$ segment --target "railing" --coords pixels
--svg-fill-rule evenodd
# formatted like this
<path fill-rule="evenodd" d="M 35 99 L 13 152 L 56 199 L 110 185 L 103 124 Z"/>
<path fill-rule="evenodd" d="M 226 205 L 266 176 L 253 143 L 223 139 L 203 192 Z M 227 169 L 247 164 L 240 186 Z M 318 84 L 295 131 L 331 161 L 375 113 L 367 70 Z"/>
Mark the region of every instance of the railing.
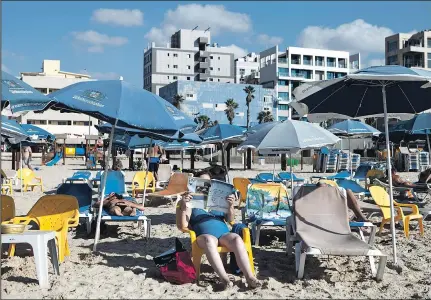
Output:
<path fill-rule="evenodd" d="M 288 64 L 288 59 L 286 58 L 278 58 L 278 63 L 287 64 Z"/>
<path fill-rule="evenodd" d="M 291 60 L 292 64 L 301 64 L 301 61 L 299 59 L 293 60 L 294 59 Z"/>
<path fill-rule="evenodd" d="M 347 68 L 347 64 L 339 64 L 339 68 Z"/>
<path fill-rule="evenodd" d="M 300 73 L 296 73 L 292 72 L 292 77 L 303 78 L 307 79 L 311 79 L 313 78 L 312 74 Z"/>
<path fill-rule="evenodd" d="M 312 65 L 312 60 L 305 60 L 304 58 L 303 65 Z"/>
<path fill-rule="evenodd" d="M 320 61 L 316 60 L 315 62 L 315 66 L 324 66 L 324 62 L 322 61 Z"/>
<path fill-rule="evenodd" d="M 334 62 L 332 62 L 328 61 L 327 63 L 327 67 L 336 67 L 336 63 Z"/>
<path fill-rule="evenodd" d="M 280 77 L 289 77 L 289 73 L 287 72 L 277 72 L 277 76 Z"/>

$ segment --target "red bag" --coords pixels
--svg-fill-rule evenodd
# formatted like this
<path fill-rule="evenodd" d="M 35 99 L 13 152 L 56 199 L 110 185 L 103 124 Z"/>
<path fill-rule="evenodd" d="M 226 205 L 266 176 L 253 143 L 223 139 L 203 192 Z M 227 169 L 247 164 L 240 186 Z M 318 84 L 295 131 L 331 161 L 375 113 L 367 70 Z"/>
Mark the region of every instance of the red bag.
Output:
<path fill-rule="evenodd" d="M 193 265 L 190 255 L 183 246 L 179 239 L 176 237 L 176 247 L 165 252 L 158 256 L 153 259 L 156 265 L 159 269 L 162 275 L 167 281 L 178 284 L 193 283 L 196 279 L 196 272 Z"/>

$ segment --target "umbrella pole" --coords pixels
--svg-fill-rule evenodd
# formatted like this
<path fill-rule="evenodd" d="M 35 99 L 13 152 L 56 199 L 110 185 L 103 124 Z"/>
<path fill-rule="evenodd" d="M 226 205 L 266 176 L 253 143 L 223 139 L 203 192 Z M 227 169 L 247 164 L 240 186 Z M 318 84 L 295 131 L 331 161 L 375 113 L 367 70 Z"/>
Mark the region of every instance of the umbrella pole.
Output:
<path fill-rule="evenodd" d="M 181 171 L 183 171 L 183 168 L 184 164 L 183 166 L 184 153 L 184 149 L 179 150 L 181 151 Z"/>
<path fill-rule="evenodd" d="M 23 180 L 22 176 L 23 170 L 22 171 L 23 166 L 22 161 L 23 157 L 22 150 L 22 146 L 21 142 L 19 143 L 20 147 L 20 155 L 19 153 L 20 161 L 20 182 L 21 186 L 20 191 L 21 189 L 21 195 L 23 195 Z"/>
<path fill-rule="evenodd" d="M 427 136 L 427 139 L 428 153 L 430 157 L 431 148 L 430 145 L 429 135 L 428 132 L 426 136 Z"/>
<path fill-rule="evenodd" d="M 350 136 L 348 136 L 349 152 L 349 158 L 350 174 L 352 178 L 353 176 L 352 162 L 351 157 L 351 149 Z"/>
<path fill-rule="evenodd" d="M 289 151 L 290 168 L 290 172 L 291 186 L 291 196 L 293 200 L 293 182 L 294 184 L 293 177 L 293 173 L 292 158 L 291 151 Z"/>
<path fill-rule="evenodd" d="M 109 141 L 108 152 L 106 156 L 105 157 L 105 168 L 102 179 L 101 183 L 102 189 L 100 196 L 100 203 L 98 211 L 97 223 L 95 237 L 93 248 L 93 251 L 96 251 L 98 242 L 100 237 L 100 233 L 101 217 L 103 209 L 104 193 L 105 195 L 106 184 L 108 172 L 109 162 L 109 158 L 111 154 L 111 150 L 113 142 L 114 132 L 115 128 L 117 125 L 118 119 L 116 119 L 114 124 L 111 129 L 110 137 Z"/>
<path fill-rule="evenodd" d="M 388 118 L 386 98 L 386 90 L 384 85 L 382 88 L 384 115 L 385 135 L 386 139 L 387 161 L 387 165 L 389 185 L 390 208 L 391 214 L 391 229 L 392 241 L 393 253 L 394 263 L 397 264 L 396 245 L 395 223 L 394 218 L 394 210 L 393 191 L 393 187 L 391 169 L 391 153 L 389 137 L 388 124 Z"/>
<path fill-rule="evenodd" d="M 147 168 L 144 183 L 144 188 L 142 204 L 144 205 L 146 196 L 147 184 L 149 169 L 149 165 L 150 157 L 148 154 L 147 164 Z M 151 137 L 150 143 L 150 147 L 152 146 L 153 142 L 153 137 Z M 154 174 L 153 174 L 154 176 L 156 175 Z"/>
<path fill-rule="evenodd" d="M 226 170 L 227 182 L 230 182 L 229 174 L 229 170 L 228 170 L 226 158 L 225 153 L 226 148 L 227 144 L 226 146 L 222 141 L 222 166 L 226 166 Z"/>
<path fill-rule="evenodd" d="M 275 160 L 274 158 L 273 165 L 273 183 L 275 179 Z"/>
<path fill-rule="evenodd" d="M 148 150 L 144 148 L 142 148 L 141 153 L 141 157 L 142 165 L 141 163 L 142 171 L 144 170 L 144 164 L 143 164 L 145 160 L 144 157 L 144 151 Z"/>

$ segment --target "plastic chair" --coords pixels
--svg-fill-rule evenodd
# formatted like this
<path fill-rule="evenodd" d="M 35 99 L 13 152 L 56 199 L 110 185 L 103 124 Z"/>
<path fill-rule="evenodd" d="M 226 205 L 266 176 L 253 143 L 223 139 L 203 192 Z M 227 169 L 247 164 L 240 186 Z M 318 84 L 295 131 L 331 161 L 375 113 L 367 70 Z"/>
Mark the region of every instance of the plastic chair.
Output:
<path fill-rule="evenodd" d="M 1 186 L 1 192 L 2 194 L 6 194 L 13 195 L 13 181 L 11 177 L 10 179 L 2 169 L 1 172 L 2 181 Z"/>
<path fill-rule="evenodd" d="M 148 172 L 147 184 L 145 187 L 145 179 L 147 172 L 145 171 L 138 171 L 134 176 L 132 182 L 132 197 L 136 197 L 138 193 L 139 192 L 143 192 L 145 189 L 151 191 L 151 192 L 155 192 L 156 184 L 155 178 L 152 172 Z"/>
<path fill-rule="evenodd" d="M 161 188 L 165 187 L 168 183 L 172 174 L 172 166 L 169 164 L 159 164 L 159 168 L 157 172 L 157 175 L 158 179 L 156 184 L 156 188 Z"/>
<path fill-rule="evenodd" d="M 9 221 L 15 217 L 15 205 L 14 200 L 12 197 L 5 195 L 1 195 L 1 222 Z"/>
<path fill-rule="evenodd" d="M 293 181 L 296 182 L 304 182 L 305 180 L 305 179 L 297 177 L 294 173 L 286 172 L 280 172 L 278 175 L 279 178 L 284 181 L 291 181 L 291 176 L 292 174 Z"/>
<path fill-rule="evenodd" d="M 408 239 L 409 235 L 409 226 L 410 220 L 417 219 L 419 224 L 420 233 L 422 237 L 424 234 L 423 217 L 420 213 L 417 205 L 413 204 L 406 204 L 398 203 L 394 201 L 394 208 L 397 212 L 397 214 L 394 218 L 394 222 L 402 221 L 405 235 Z M 379 234 L 381 233 L 386 223 L 390 223 L 391 220 L 390 203 L 389 195 L 383 187 L 377 186 L 373 186 L 369 189 L 374 200 L 381 210 L 383 215 L 383 218 L 380 227 Z M 412 213 L 408 215 L 405 215 L 401 207 L 408 207 L 412 209 Z"/>
<path fill-rule="evenodd" d="M 190 175 L 186 173 L 174 173 L 171 177 L 167 186 L 166 189 L 149 194 L 148 196 L 155 197 L 162 197 L 171 198 L 178 195 L 188 191 L 188 178 L 192 175 Z"/>
<path fill-rule="evenodd" d="M 31 170 L 27 168 L 22 168 L 24 169 L 19 169 L 17 172 L 17 178 L 21 179 L 21 174 L 22 176 L 22 180 L 21 184 L 23 185 L 23 191 L 28 191 L 29 186 L 30 187 L 32 192 L 36 186 L 40 187 L 42 192 L 44 192 L 42 178 L 38 177 L 36 177 L 35 173 Z"/>
<path fill-rule="evenodd" d="M 370 196 L 370 192 L 355 181 L 354 180 L 344 179 L 338 179 L 337 182 L 338 186 L 339 186 L 347 190 L 348 189 L 350 189 L 353 193 L 365 196 L 365 197 L 369 197 Z"/>
<path fill-rule="evenodd" d="M 261 180 L 265 182 L 274 182 L 278 183 L 282 182 L 282 179 L 278 177 L 278 175 L 272 173 L 262 172 L 264 173 L 260 173 L 255 177 L 259 180 Z"/>
<path fill-rule="evenodd" d="M 35 222 L 41 230 L 55 231 L 57 240 L 59 261 L 63 263 L 65 256 L 70 255 L 70 250 L 68 245 L 67 234 L 69 228 L 78 226 L 79 222 L 79 217 L 78 202 L 75 197 L 67 195 L 46 195 L 39 199 L 30 210 L 26 216 L 21 216 L 15 217 L 8 222 L 11 224 L 24 224 L 28 225 L 31 221 Z M 9 248 L 9 256 L 14 256 L 15 250 L 15 245 L 11 244 Z"/>
<path fill-rule="evenodd" d="M 238 190 L 240 194 L 240 204 L 243 203 L 245 204 L 246 203 L 247 195 L 247 191 L 248 187 L 251 183 L 251 182 L 248 178 L 236 177 L 234 178 L 233 179 L 233 184 L 236 190 Z"/>

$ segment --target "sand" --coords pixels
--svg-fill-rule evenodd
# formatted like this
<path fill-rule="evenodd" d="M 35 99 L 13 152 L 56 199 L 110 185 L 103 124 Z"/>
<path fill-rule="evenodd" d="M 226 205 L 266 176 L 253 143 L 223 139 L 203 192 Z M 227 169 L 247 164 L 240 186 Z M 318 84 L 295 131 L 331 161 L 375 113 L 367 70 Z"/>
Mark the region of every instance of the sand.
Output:
<path fill-rule="evenodd" d="M 425 222 L 425 237 L 420 237 L 417 229 L 412 229 L 410 239 L 406 239 L 399 228 L 397 231 L 400 266 L 394 266 L 391 256 L 391 243 L 388 227 L 381 236 L 376 238 L 377 247 L 389 255 L 383 282 L 377 282 L 372 278 L 368 261 L 365 257 L 307 257 L 304 280 L 296 280 L 293 257 L 287 257 L 285 253 L 285 234 L 283 228 L 269 228 L 262 231 L 260 247 L 254 247 L 253 252 L 258 277 L 263 283 L 261 288 L 254 290 L 247 289 L 244 278 L 232 275 L 234 286 L 222 292 L 215 291 L 217 279 L 212 269 L 205 260 L 202 269 L 203 287 L 195 284 L 175 285 L 163 280 L 152 259 L 159 254 L 174 246 L 175 237 L 179 237 L 186 247 L 191 247 L 188 236 L 178 231 L 175 225 L 175 211 L 173 206 L 163 203 L 156 207 L 147 207 L 146 214 L 152 221 L 152 231 L 150 240 L 143 239 L 137 228 L 130 224 L 117 225 L 110 223 L 102 233 L 102 237 L 96 253 L 92 252 L 94 234 L 88 237 L 83 227 L 69 232 L 69 242 L 71 254 L 60 267 L 61 275 L 55 276 L 50 265 L 50 288 L 46 290 L 39 289 L 36 275 L 34 259 L 25 245 L 18 245 L 16 257 L 6 258 L 3 251 L 1 270 L 1 295 L 3 299 L 33 298 L 66 299 L 91 298 L 95 299 L 126 298 L 140 299 L 157 298 L 337 298 L 431 298 L 431 254 L 429 242 L 431 235 L 431 227 L 429 222 Z M 36 173 L 43 178 L 46 194 L 53 193 L 62 178 L 72 175 L 75 170 L 85 168 L 82 160 L 69 159 L 66 166 L 42 167 Z M 17 214 L 25 214 L 43 193 L 39 191 L 22 194 L 18 191 L 14 192 Z M 253 177 L 261 170 L 272 170 L 272 165 L 259 166 L 255 165 L 253 170 L 247 171 L 242 170 L 240 165 L 233 164 L 235 170 L 230 172 L 231 176 Z M 311 174 L 304 171 L 311 171 L 310 166 L 304 166 L 304 170 L 295 169 L 298 176 L 308 178 Z M 417 173 L 404 173 L 403 175 L 415 180 Z M 134 172 L 126 172 L 126 181 L 131 181 Z M 2 169 L 10 169 L 10 161 L 2 164 Z M 207 167 L 206 163 L 198 162 L 197 167 Z M 240 214 L 238 210 L 236 221 L 240 221 Z M 378 224 L 379 219 L 372 219 Z"/>

